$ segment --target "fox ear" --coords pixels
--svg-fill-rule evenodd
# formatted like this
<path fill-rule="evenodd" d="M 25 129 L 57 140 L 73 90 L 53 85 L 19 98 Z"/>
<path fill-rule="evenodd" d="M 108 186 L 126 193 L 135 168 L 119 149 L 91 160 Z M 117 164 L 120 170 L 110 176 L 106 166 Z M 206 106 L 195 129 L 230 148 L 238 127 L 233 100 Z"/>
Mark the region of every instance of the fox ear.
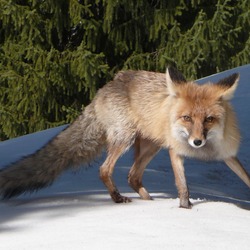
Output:
<path fill-rule="evenodd" d="M 178 94 L 178 85 L 187 82 L 183 75 L 176 69 L 172 67 L 168 67 L 166 71 L 166 83 L 168 88 L 169 94 L 173 96 L 177 96 Z"/>
<path fill-rule="evenodd" d="M 224 100 L 230 100 L 233 96 L 236 89 L 238 85 L 239 79 L 239 74 L 237 73 L 235 73 L 225 78 L 220 80 L 216 85 L 221 89 L 221 95 L 220 97 Z"/>

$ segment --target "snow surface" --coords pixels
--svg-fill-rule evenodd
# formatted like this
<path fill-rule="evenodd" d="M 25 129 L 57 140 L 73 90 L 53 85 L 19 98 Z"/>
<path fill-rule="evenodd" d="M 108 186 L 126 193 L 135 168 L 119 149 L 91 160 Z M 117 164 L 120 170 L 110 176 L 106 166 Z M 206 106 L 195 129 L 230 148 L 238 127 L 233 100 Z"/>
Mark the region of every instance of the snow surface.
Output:
<path fill-rule="evenodd" d="M 215 162 L 209 163 L 192 160 L 185 160 L 186 175 L 189 185 L 192 201 L 195 206 L 190 210 L 180 208 L 169 158 L 166 150 L 162 150 L 153 160 L 145 171 L 144 184 L 150 192 L 154 199 L 153 201 L 142 201 L 127 185 L 127 175 L 133 160 L 133 152 L 129 151 L 118 161 L 114 175 L 115 180 L 120 191 L 133 199 L 133 203 L 125 204 L 114 204 L 107 193 L 106 189 L 99 179 L 98 167 L 104 159 L 105 154 L 88 168 L 65 172 L 52 186 L 30 195 L 24 195 L 12 200 L 0 202 L 0 247 L 5 250 L 20 249 L 57 249 L 157 249 L 250 249 L 250 189 L 230 170 L 222 163 Z M 250 64 L 199 80 L 199 82 L 215 81 L 237 71 L 242 75 L 235 97 L 232 102 L 237 113 L 242 134 L 242 142 L 238 156 L 249 173 L 250 171 L 249 157 L 250 139 L 249 129 L 250 125 L 249 107 L 250 87 Z M 0 143 L 0 168 L 5 166 L 21 157 L 37 150 L 62 130 L 65 126 L 56 128 L 5 141 Z"/>

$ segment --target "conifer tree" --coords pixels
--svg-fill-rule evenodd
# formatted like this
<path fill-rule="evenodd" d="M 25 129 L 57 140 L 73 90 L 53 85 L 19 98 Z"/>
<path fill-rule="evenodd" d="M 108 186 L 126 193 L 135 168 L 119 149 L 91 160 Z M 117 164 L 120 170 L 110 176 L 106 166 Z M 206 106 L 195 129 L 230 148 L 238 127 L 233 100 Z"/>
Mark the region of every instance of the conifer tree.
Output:
<path fill-rule="evenodd" d="M 92 11 L 93 6 L 82 4 L 77 1 L 57 0 L 44 1 L 36 0 L 0 0 L 0 32 L 1 36 L 0 65 L 0 133 L 2 138 L 11 137 L 59 125 L 71 121 L 78 113 L 83 105 L 87 104 L 94 95 L 98 86 L 103 84 L 109 73 L 104 53 L 99 49 L 95 48 L 100 41 L 97 42 L 101 21 L 96 20 Z"/>
<path fill-rule="evenodd" d="M 119 70 L 123 69 L 148 70 L 164 72 L 167 65 L 175 65 L 189 78 L 197 78 L 248 63 L 250 59 L 250 38 L 249 34 L 250 24 L 250 0 L 213 0 L 209 1 L 201 0 L 139 0 L 135 1 L 121 0 L 20 0 L 0 0 L 0 140 L 71 122 L 90 101 L 94 96 L 97 89 L 105 84 Z"/>

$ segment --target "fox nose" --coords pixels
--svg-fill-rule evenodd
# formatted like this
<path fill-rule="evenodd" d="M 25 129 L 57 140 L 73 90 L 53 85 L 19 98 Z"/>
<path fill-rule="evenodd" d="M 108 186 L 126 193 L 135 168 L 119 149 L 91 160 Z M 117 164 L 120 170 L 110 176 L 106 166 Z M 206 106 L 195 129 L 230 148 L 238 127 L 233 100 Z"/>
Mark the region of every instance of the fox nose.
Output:
<path fill-rule="evenodd" d="M 200 146 L 202 144 L 202 140 L 197 139 L 196 138 L 193 142 L 195 146 Z"/>

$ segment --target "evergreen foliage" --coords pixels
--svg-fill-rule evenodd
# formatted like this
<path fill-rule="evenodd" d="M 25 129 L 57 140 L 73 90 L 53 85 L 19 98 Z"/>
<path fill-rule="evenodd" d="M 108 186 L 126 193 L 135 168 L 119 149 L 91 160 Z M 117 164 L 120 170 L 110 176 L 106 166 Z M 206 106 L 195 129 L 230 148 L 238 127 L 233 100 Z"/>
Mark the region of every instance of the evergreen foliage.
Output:
<path fill-rule="evenodd" d="M 140 0 L 134 1 L 118 0 L 0 0 L 0 140 L 71 122 L 95 95 L 96 90 L 108 81 L 120 69 L 140 69 L 164 72 L 167 65 L 175 65 L 189 78 L 198 78 L 230 68 L 249 63 L 250 59 L 250 38 L 249 34 L 250 26 L 250 0 L 213 0 L 209 1 L 201 0 Z"/>

